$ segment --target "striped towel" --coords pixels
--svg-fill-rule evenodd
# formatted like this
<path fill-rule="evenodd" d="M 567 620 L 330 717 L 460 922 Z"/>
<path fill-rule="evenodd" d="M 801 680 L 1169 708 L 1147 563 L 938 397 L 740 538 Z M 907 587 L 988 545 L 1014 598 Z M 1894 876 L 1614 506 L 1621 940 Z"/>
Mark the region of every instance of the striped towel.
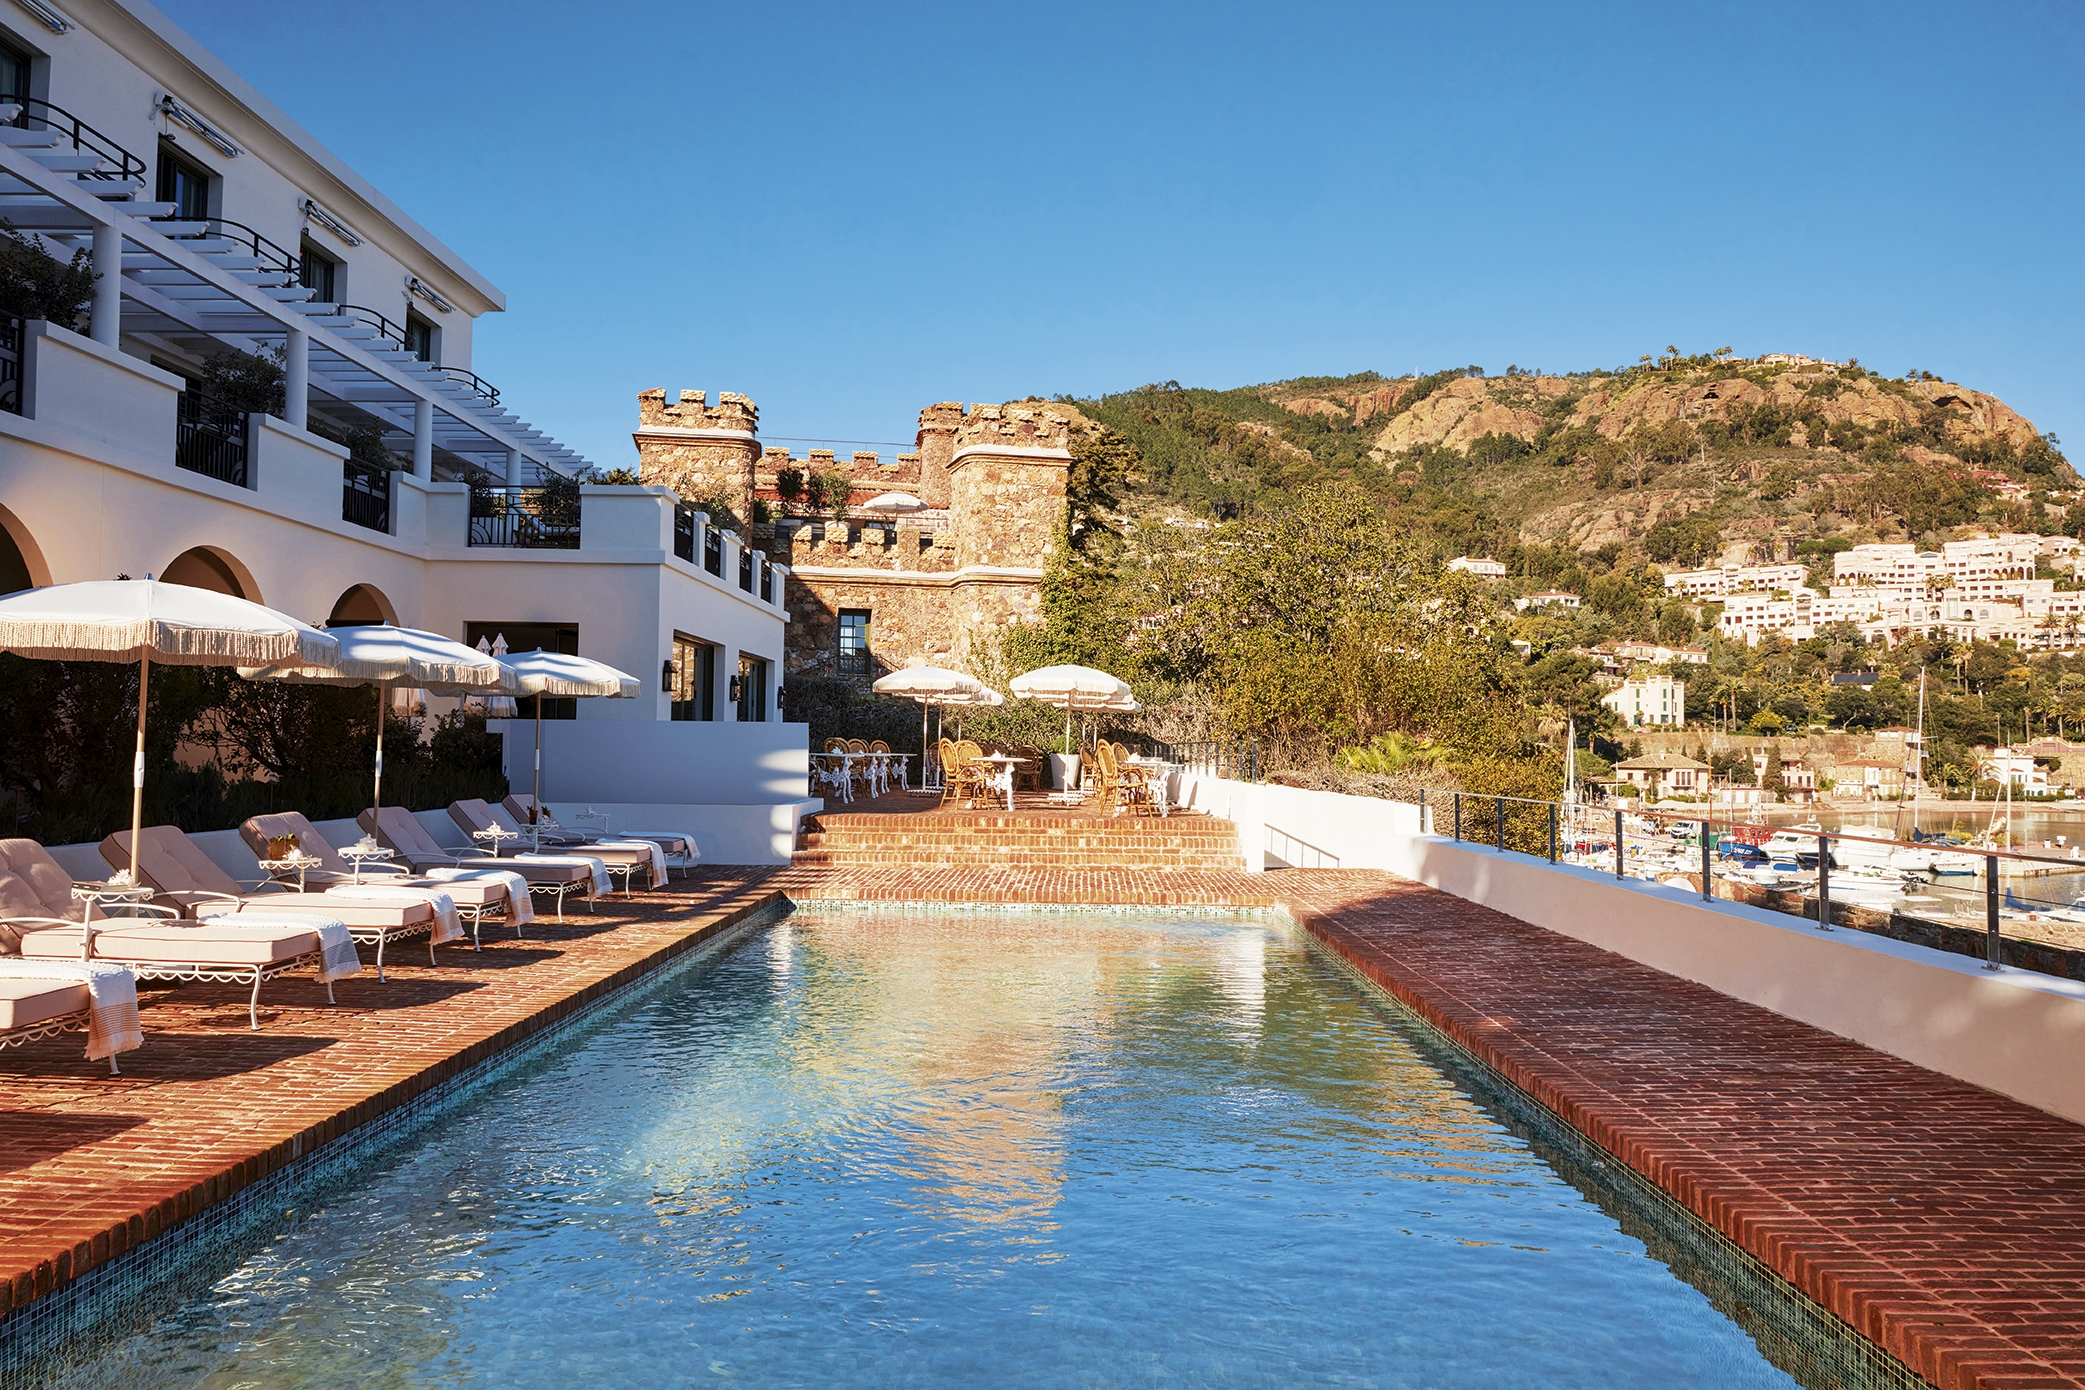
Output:
<path fill-rule="evenodd" d="M 516 925 L 524 925 L 534 920 L 532 904 L 526 879 L 512 871 L 467 867 L 429 869 L 422 877 L 438 882 L 461 881 L 498 881 L 506 888 L 509 920 Z"/>
<path fill-rule="evenodd" d="M 325 890 L 325 896 L 351 900 L 381 902 L 427 902 L 434 908 L 435 922 L 431 941 L 436 945 L 463 938 L 465 934 L 453 898 L 439 890 L 378 883 L 366 883 L 361 885 L 336 885 Z"/>
<path fill-rule="evenodd" d="M 650 874 L 650 887 L 659 887 L 667 881 L 666 863 L 664 849 L 658 842 L 647 839 L 634 839 L 624 838 L 615 840 L 601 839 L 593 841 L 591 847 L 647 851 Z"/>
<path fill-rule="evenodd" d="M 295 928 L 314 932 L 319 940 L 322 959 L 318 974 L 319 982 L 328 983 L 358 973 L 362 968 L 354 941 L 344 921 L 304 912 L 240 912 L 237 906 L 212 914 L 208 905 L 198 905 L 200 921 L 213 928 L 222 930 Z"/>
<path fill-rule="evenodd" d="M 635 830 L 620 833 L 625 839 L 648 840 L 659 843 L 666 853 L 683 855 L 690 865 L 699 860 L 699 852 L 694 835 L 683 832 L 673 832 Z"/>
<path fill-rule="evenodd" d="M 86 1059 L 102 1061 L 122 1051 L 138 1048 L 143 1043 L 134 979 L 128 968 L 104 962 L 78 962 L 0 957 L 0 977 L 86 984 L 90 999 Z"/>
<path fill-rule="evenodd" d="M 583 865 L 589 868 L 592 886 L 590 898 L 612 893 L 612 886 L 605 862 L 597 857 L 530 853 L 524 853 L 511 856 L 517 861 L 531 862 L 558 865 Z"/>

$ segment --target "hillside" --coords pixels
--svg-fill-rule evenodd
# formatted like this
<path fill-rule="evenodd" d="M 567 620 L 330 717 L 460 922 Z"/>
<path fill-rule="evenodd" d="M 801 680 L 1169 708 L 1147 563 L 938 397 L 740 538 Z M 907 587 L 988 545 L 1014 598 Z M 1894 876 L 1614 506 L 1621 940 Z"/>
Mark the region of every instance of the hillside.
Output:
<path fill-rule="evenodd" d="M 1145 459 L 1140 490 L 1150 504 L 1222 516 L 1260 510 L 1312 483 L 1343 478 L 1370 489 L 1453 552 L 1541 546 L 1576 552 L 1621 549 L 1667 565 L 1792 557 L 1806 540 L 1919 539 L 1974 525 L 2049 532 L 2069 529 L 2077 477 L 2049 438 L 1995 396 L 1921 373 L 1890 379 L 1858 367 L 1776 355 L 1753 360 L 1673 353 L 1630 369 L 1552 375 L 1462 368 L 1416 377 L 1309 378 L 1228 390 L 1185 389 L 1172 382 L 1069 404 L 1134 441 Z"/>

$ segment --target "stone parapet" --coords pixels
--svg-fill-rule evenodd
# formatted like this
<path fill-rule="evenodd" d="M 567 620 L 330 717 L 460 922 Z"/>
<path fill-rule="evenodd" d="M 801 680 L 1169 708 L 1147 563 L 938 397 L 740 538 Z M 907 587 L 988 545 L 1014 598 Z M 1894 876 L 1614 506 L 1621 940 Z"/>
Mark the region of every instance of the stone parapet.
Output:
<path fill-rule="evenodd" d="M 743 533 L 751 520 L 761 449 L 757 439 L 758 408 L 750 399 L 733 392 L 720 392 L 716 406 L 708 405 L 703 391 L 681 391 L 678 403 L 668 405 L 664 389 L 654 388 L 638 394 L 640 424 L 633 437 L 639 453 L 639 477 L 643 483 L 670 486 L 683 498 L 706 503 L 723 511 L 715 520 Z"/>

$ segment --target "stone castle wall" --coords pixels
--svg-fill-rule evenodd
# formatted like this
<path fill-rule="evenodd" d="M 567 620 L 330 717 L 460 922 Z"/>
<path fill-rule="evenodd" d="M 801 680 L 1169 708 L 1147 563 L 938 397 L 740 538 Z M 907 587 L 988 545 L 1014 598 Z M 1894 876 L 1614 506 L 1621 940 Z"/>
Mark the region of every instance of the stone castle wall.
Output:
<path fill-rule="evenodd" d="M 642 481 L 670 485 L 688 499 L 721 500 L 738 526 L 751 524 L 756 499 L 774 519 L 751 527 L 755 541 L 792 568 L 785 601 L 791 617 L 785 651 L 785 682 L 790 675 L 836 676 L 839 611 L 869 610 L 871 668 L 862 685 L 894 669 L 922 663 L 966 669 L 978 647 L 1013 622 L 1041 618 L 1040 581 L 1062 526 L 1072 422 L 1041 404 L 973 405 L 942 401 L 920 411 L 915 451 L 887 463 L 876 453 L 812 449 L 802 457 L 758 443 L 758 409 L 745 397 L 725 391 L 712 406 L 702 391 L 683 391 L 673 404 L 656 388 L 640 393 L 637 439 Z M 848 516 L 781 500 L 780 472 L 791 467 L 809 475 L 845 470 L 851 483 Z M 914 495 L 925 505 L 910 512 L 866 512 L 861 504 L 890 491 Z"/>

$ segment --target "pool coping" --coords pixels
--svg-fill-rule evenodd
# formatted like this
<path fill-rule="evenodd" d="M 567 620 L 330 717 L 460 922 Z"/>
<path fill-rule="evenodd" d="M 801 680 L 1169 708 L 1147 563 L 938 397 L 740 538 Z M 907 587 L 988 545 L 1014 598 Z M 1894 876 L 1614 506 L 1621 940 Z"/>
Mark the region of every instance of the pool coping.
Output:
<path fill-rule="evenodd" d="M 333 1161 L 346 1140 L 453 1081 L 463 1085 L 488 1063 L 511 1064 L 511 1055 L 566 1020 L 579 1020 L 628 987 L 648 983 L 683 956 L 779 904 L 793 910 L 837 909 L 1031 911 L 1039 915 L 1100 912 L 1189 915 L 1213 911 L 1278 913 L 1532 1106 L 1635 1178 L 1791 1292 L 1921 1382 L 1946 1387 L 2080 1384 L 2059 1374 L 2021 1381 L 1986 1375 L 1973 1361 L 1944 1354 L 1936 1375 L 1926 1375 L 1805 1288 L 1781 1263 L 1801 1257 L 1752 1226 L 1721 1194 L 1677 1191 L 1659 1163 L 1598 1110 L 1598 1090 L 1579 1095 L 1522 1080 L 1526 1060 L 1511 1053 L 1512 1037 L 1483 1037 L 1457 1023 L 1439 999 L 1430 998 L 1424 972 L 1397 975 L 1398 962 L 1343 937 L 1336 919 L 1357 897 L 1340 889 L 1361 877 L 1405 891 L 1441 897 L 1463 909 L 1504 917 L 1378 870 L 1302 872 L 1280 876 L 1188 873 L 1154 875 L 1159 884 L 1119 881 L 1020 883 L 1011 878 L 983 892 L 964 875 L 919 872 L 908 879 L 876 882 L 831 872 L 764 870 L 745 873 L 736 905 L 587 985 L 343 1109 L 334 1117 L 233 1164 L 173 1199 L 69 1250 L 0 1283 L 0 1359 L 8 1355 L 25 1314 L 96 1270 L 115 1280 L 160 1238 L 221 1207 L 247 1188 L 292 1165 Z M 1577 1123 L 1569 1115 L 1575 1107 L 1605 1121 L 1596 1131 Z M 1886 1333 L 1897 1314 L 1886 1306 L 1869 1314 Z"/>

